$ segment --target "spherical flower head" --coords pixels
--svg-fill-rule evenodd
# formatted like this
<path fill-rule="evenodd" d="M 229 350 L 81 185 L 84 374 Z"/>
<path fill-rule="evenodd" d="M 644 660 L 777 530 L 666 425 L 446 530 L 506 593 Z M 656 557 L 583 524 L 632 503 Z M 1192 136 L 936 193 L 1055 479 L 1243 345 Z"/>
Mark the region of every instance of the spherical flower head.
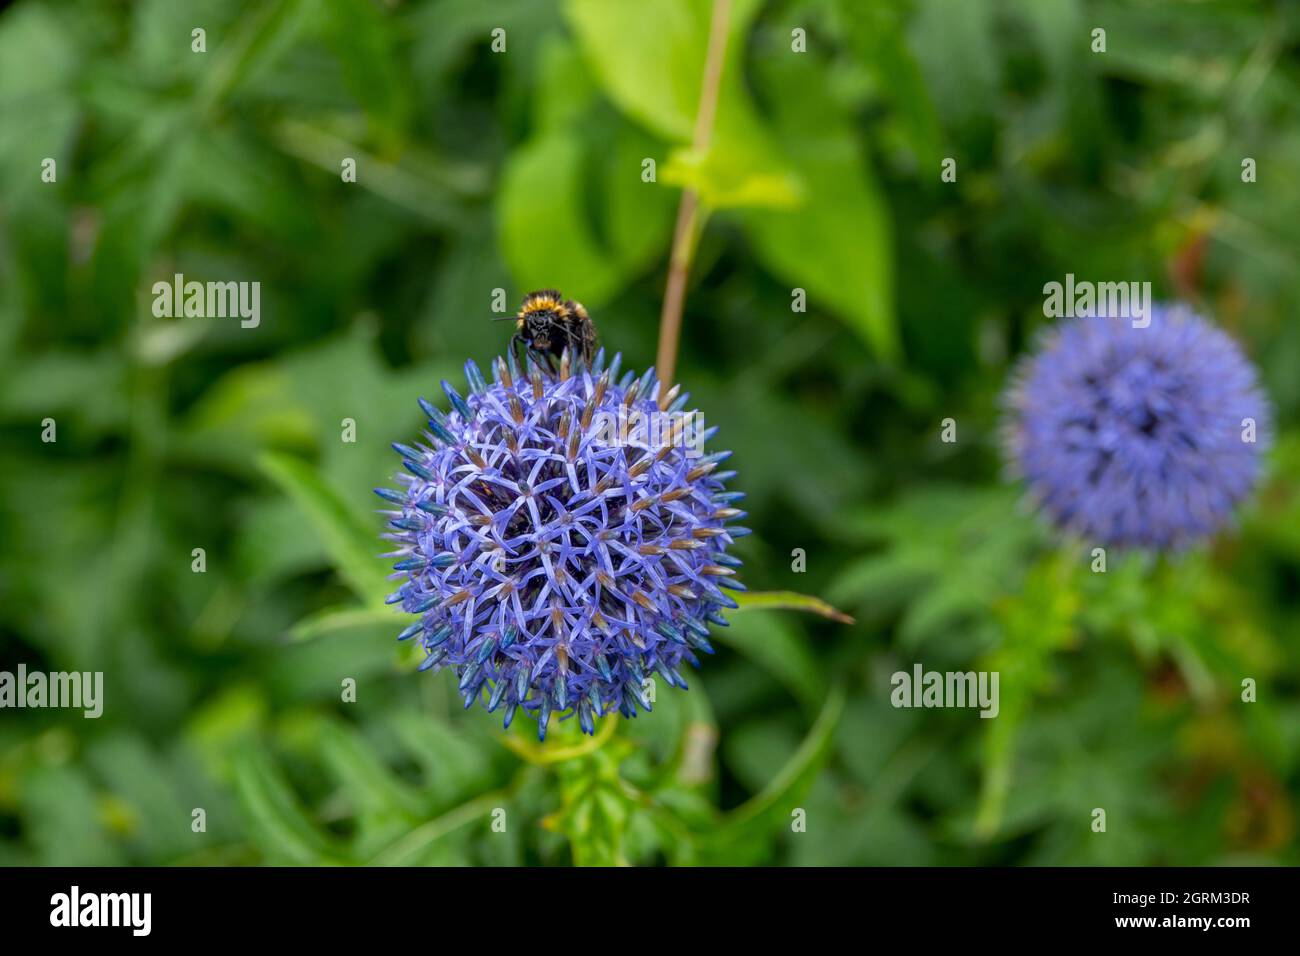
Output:
<path fill-rule="evenodd" d="M 1155 306 L 1145 327 L 1126 317 L 1078 317 L 1052 329 L 1039 352 L 1022 363 L 1006 396 L 1008 448 L 1014 472 L 1025 480 L 1032 498 L 1056 525 L 1105 545 L 1163 550 L 1180 548 L 1219 529 L 1256 483 L 1270 435 L 1271 411 L 1254 369 L 1231 338 L 1184 307 Z"/>
<path fill-rule="evenodd" d="M 532 364 L 522 376 L 514 357 L 494 363 L 494 381 L 488 384 L 472 361 L 466 365 L 469 393 L 463 398 L 445 381 L 449 414 L 420 399 L 430 425 L 422 444 L 393 446 L 404 459 L 397 490 L 376 489 L 397 508 L 389 513 L 400 589 L 388 599 L 418 617 L 399 637 L 417 640 L 426 654 L 420 669 L 453 669 L 467 708 L 479 699 L 490 712 L 502 707 L 507 728 L 520 707 L 536 716 L 541 739 L 551 718 L 576 715 L 583 731 L 593 734 L 595 718 L 616 710 L 629 717 L 651 708 L 647 681 L 656 674 L 670 685 L 686 689 L 680 666 L 698 664 L 697 652 L 711 653 L 708 623 L 726 625 L 719 611 L 738 605 L 722 588 L 744 589 L 733 577 L 740 562 L 726 550 L 747 529 L 725 525 L 741 515 L 723 484 L 734 473 L 717 470 L 730 453 L 703 454 L 703 444 L 717 429 L 704 429 L 699 413 L 683 411 L 688 396 L 660 386 L 653 373 L 619 376 L 617 355 L 606 369 L 602 351 L 588 368 L 570 366 L 566 355 L 555 372 Z"/>

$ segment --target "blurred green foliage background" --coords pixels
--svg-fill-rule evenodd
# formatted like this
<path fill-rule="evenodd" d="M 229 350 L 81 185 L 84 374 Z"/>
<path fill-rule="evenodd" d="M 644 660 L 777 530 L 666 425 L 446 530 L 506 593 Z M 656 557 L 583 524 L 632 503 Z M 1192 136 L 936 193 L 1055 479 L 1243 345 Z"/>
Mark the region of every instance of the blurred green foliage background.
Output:
<path fill-rule="evenodd" d="M 0 864 L 230 863 L 1295 864 L 1300 785 L 1300 284 L 1300 6 L 1284 2 L 1109 0 L 736 0 L 715 141 L 704 156 L 689 149 L 709 23 L 704 0 L 343 0 L 26 2 L 0 12 L 0 667 L 105 672 L 104 717 L 48 710 L 0 711 Z M 395 644 L 396 614 L 376 611 L 383 573 L 372 493 L 398 464 L 387 443 L 412 439 L 422 423 L 415 399 L 502 351 L 509 328 L 490 321 L 493 290 L 556 286 L 589 305 L 605 343 L 635 369 L 652 364 L 675 203 L 690 184 L 712 211 L 692 275 L 678 378 L 734 453 L 755 534 L 740 543 L 750 588 L 818 594 L 858 617 L 853 627 L 783 610 L 738 611 L 687 694 L 664 689 L 654 715 L 608 728 L 592 742 L 556 732 L 541 748 L 478 709 L 462 713 L 449 675 L 419 675 Z M 1280 422 L 1266 483 L 1234 531 L 1168 562 L 1113 556 L 1106 575 L 1089 572 L 1090 546 L 1045 532 L 1001 479 L 997 396 L 1012 364 L 1042 325 L 1042 285 L 1065 276 L 1154 281 L 1158 298 L 1190 300 L 1237 336 L 1260 364 Z M 1001 716 L 891 708 L 888 675 L 917 661 L 932 670 L 999 669 Z M 260 281 L 262 321 L 154 318 L 151 285 L 178 272 L 191 279 Z M 957 160 L 957 182 L 940 182 L 943 158 Z M 946 417 L 957 420 L 958 442 L 938 440 Z M 41 442 L 42 419 L 56 419 L 57 443 Z M 341 181 L 342 158 L 357 160 L 357 182 Z M 1245 677 L 1258 681 L 1258 702 L 1240 700 Z M 57 183 L 40 181 L 44 158 L 57 161 Z M 342 679 L 357 681 L 356 703 L 341 702 Z M 1244 157 L 1256 160 L 1258 182 L 1242 183 Z"/>

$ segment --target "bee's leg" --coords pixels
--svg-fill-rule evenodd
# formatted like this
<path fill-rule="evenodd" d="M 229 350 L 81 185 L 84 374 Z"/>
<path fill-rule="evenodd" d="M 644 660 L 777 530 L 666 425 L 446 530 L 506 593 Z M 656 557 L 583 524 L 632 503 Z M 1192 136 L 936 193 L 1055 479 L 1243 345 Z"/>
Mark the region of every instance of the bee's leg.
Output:
<path fill-rule="evenodd" d="M 555 344 L 553 331 L 546 339 L 547 347 L 543 349 L 534 349 L 534 354 L 539 366 L 543 366 L 553 374 L 558 373 L 558 357 L 553 352 L 551 347 Z"/>
<path fill-rule="evenodd" d="M 548 352 L 536 348 L 529 343 L 521 336 L 516 336 L 523 345 L 523 353 L 521 359 L 521 370 L 527 375 L 527 359 L 531 358 L 539 369 L 546 369 L 553 373 L 557 370 L 553 356 Z"/>
<path fill-rule="evenodd" d="M 565 328 L 566 346 L 569 353 L 571 365 L 575 368 L 580 364 L 586 365 L 587 359 L 582 344 L 582 336 L 581 331 L 571 326 Z"/>
<path fill-rule="evenodd" d="M 585 326 L 575 331 L 575 346 L 576 354 L 584 367 L 589 367 L 593 358 L 593 354 L 589 344 L 589 339 Z"/>
<path fill-rule="evenodd" d="M 524 358 L 526 351 L 521 352 L 520 345 L 524 343 L 523 336 L 517 332 L 510 338 L 508 349 L 512 356 L 516 361 L 520 370 L 525 374 L 527 370 Z"/>
<path fill-rule="evenodd" d="M 568 327 L 564 326 L 562 333 L 562 344 L 556 357 L 557 366 L 563 362 L 563 358 L 567 351 L 569 357 L 570 368 L 574 358 L 571 346 L 571 336 Z"/>
<path fill-rule="evenodd" d="M 510 339 L 510 348 L 515 354 L 521 374 L 527 377 L 528 373 L 528 361 L 530 357 L 540 368 L 545 365 L 543 353 L 532 346 L 522 334 L 517 333 Z"/>

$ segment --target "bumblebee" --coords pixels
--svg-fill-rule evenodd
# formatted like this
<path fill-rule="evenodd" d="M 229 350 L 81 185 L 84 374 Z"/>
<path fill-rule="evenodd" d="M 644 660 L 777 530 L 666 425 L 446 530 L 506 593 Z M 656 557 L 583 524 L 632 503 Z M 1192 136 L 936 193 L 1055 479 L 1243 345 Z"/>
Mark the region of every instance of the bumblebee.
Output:
<path fill-rule="evenodd" d="M 521 344 L 529 354 L 553 367 L 567 348 L 572 360 L 589 364 L 594 357 L 597 341 L 595 327 L 585 308 L 575 300 L 563 300 L 559 291 L 549 289 L 531 292 L 525 297 L 516 316 L 516 330 L 509 345 L 512 350 Z"/>

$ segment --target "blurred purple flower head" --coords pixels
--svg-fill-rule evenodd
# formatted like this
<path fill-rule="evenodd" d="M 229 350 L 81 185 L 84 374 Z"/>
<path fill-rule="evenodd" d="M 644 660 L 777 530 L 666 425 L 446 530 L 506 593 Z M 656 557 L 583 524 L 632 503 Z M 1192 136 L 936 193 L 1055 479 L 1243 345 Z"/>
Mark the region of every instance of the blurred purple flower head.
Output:
<path fill-rule="evenodd" d="M 697 652 L 711 653 L 707 624 L 726 625 L 719 610 L 738 606 L 722 588 L 744 590 L 733 576 L 740 562 L 725 551 L 746 529 L 725 526 L 743 513 L 732 506 L 742 495 L 723 490 L 732 473 L 717 470 L 730 453 L 699 455 L 682 440 L 683 423 L 699 424 L 698 414 L 682 411 L 688 396 L 661 387 L 653 372 L 619 375 L 619 356 L 605 369 L 603 349 L 589 368 L 569 370 L 567 357 L 556 374 L 533 365 L 522 376 L 514 359 L 496 362 L 491 385 L 471 361 L 465 368 L 470 392 L 463 398 L 445 381 L 449 415 L 420 399 L 430 424 L 422 444 L 393 446 L 404 459 L 397 490 L 376 489 L 396 507 L 389 515 L 397 575 L 405 581 L 388 601 L 419 617 L 399 637 L 418 640 L 426 656 L 420 669 L 452 667 L 467 708 L 480 699 L 490 712 L 503 707 L 507 727 L 520 707 L 536 716 L 543 739 L 551 717 L 576 715 L 584 732 L 594 733 L 594 718 L 616 710 L 628 717 L 651 708 L 644 681 L 656 674 L 671 686 L 687 688 L 679 670 L 683 662 L 698 666 Z M 617 431 L 609 424 L 635 415 L 665 423 L 662 429 Z M 695 449 L 716 431 L 696 435 Z"/>
<path fill-rule="evenodd" d="M 1255 484 L 1271 432 L 1271 409 L 1257 382 L 1257 372 L 1230 337 L 1183 306 L 1155 306 L 1149 327 L 1134 327 L 1127 317 L 1074 319 L 1054 327 L 1037 353 L 1022 362 L 1006 395 L 1008 447 L 1013 472 L 1026 481 L 1030 495 L 1056 525 L 1106 545 L 1161 549 L 1179 548 L 1220 528 Z"/>

